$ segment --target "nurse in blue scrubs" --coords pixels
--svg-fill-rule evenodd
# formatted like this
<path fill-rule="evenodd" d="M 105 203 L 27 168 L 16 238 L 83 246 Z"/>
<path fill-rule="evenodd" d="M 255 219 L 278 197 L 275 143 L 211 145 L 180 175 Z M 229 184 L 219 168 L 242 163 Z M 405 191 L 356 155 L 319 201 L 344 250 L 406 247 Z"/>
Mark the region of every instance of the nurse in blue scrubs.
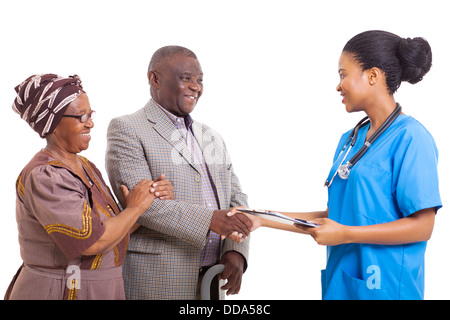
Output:
<path fill-rule="evenodd" d="M 310 234 L 318 244 L 327 245 L 327 267 L 322 272 L 323 299 L 424 299 L 424 258 L 427 242 L 431 236 L 437 210 L 442 206 L 438 186 L 438 151 L 433 138 L 424 126 L 412 117 L 403 113 L 399 103 L 395 101 L 394 94 L 403 80 L 414 84 L 421 80 L 431 67 L 431 48 L 424 38 L 405 39 L 385 31 L 368 31 L 357 35 L 346 44 L 340 57 L 338 70 L 340 79 L 337 89 L 348 112 L 364 112 L 368 117 L 368 123 L 358 127 L 357 134 L 351 138 L 352 130 L 342 134 L 327 181 L 329 199 L 327 209 L 323 211 L 303 213 L 284 213 L 293 218 L 300 218 L 321 225 L 317 227 L 290 226 L 254 217 L 254 227 L 263 226 Z M 362 149 L 362 155 L 346 169 L 345 165 Z"/>

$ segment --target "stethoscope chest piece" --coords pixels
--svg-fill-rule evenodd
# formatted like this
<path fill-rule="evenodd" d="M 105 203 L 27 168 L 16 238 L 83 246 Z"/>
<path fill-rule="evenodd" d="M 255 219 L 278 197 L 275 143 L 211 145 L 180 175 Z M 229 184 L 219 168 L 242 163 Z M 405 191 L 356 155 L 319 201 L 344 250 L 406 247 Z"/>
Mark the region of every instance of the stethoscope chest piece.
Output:
<path fill-rule="evenodd" d="M 351 169 L 349 162 L 346 162 L 348 163 L 339 166 L 337 171 L 340 178 L 346 180 L 349 178 L 350 172 L 350 167 Z"/>

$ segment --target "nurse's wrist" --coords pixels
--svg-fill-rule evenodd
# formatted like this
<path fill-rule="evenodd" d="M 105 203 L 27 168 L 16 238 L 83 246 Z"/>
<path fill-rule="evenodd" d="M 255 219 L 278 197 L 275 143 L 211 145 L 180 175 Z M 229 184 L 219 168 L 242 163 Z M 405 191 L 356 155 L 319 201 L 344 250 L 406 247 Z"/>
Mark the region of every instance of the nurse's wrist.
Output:
<path fill-rule="evenodd" d="M 343 244 L 347 244 L 354 243 L 355 241 L 355 228 L 356 227 L 343 225 L 343 231 L 342 229 L 343 235 Z"/>
<path fill-rule="evenodd" d="M 367 230 L 367 226 L 345 226 L 345 231 L 344 229 L 345 237 L 344 236 L 346 245 L 347 244 L 354 243 L 368 243 L 368 241 L 370 237 L 370 230 Z"/>

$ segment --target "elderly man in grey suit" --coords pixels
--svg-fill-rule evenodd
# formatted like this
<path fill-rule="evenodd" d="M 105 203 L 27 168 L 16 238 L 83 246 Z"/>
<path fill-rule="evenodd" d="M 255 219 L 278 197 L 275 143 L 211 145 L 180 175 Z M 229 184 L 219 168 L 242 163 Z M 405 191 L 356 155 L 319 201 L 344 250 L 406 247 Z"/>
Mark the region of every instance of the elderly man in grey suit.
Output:
<path fill-rule="evenodd" d="M 227 215 L 232 207 L 247 206 L 247 196 L 243 193 L 221 136 L 205 125 L 192 120 L 190 115 L 203 91 L 203 73 L 196 55 L 187 48 L 176 46 L 162 47 L 155 52 L 149 64 L 148 77 L 150 85 L 151 100 L 141 109 L 134 113 L 113 119 L 108 127 L 108 141 L 106 157 L 106 166 L 111 185 L 122 206 L 123 198 L 119 188 L 122 183 L 131 189 L 142 179 L 155 180 L 162 175 L 173 184 L 173 200 L 156 199 L 151 206 L 138 220 L 140 226 L 131 236 L 123 271 L 127 299 L 195 299 L 199 297 L 198 288 L 204 272 L 214 264 L 221 263 L 226 266 L 220 276 L 221 283 L 213 283 L 211 293 L 213 299 L 224 298 L 224 290 L 228 294 L 239 293 L 243 273 L 247 266 L 251 222 L 244 214 Z"/>

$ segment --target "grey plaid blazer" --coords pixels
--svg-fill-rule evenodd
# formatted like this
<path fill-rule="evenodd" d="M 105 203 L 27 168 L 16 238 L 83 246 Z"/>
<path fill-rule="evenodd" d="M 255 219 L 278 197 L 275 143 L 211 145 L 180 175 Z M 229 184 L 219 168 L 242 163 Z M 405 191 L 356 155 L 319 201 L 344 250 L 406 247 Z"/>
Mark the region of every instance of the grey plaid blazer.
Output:
<path fill-rule="evenodd" d="M 162 174 L 174 185 L 175 200 L 165 200 L 155 199 L 150 207 L 137 221 L 142 225 L 131 237 L 123 269 L 125 288 L 127 299 L 195 299 L 199 270 L 200 253 L 205 244 L 213 211 L 202 206 L 202 195 L 199 171 L 182 136 L 167 116 L 154 101 L 150 100 L 145 107 L 132 114 L 113 119 L 109 125 L 107 137 L 106 168 L 112 189 L 123 207 L 123 197 L 119 186 L 124 183 L 130 190 L 142 179 L 155 179 Z M 218 193 L 220 209 L 227 209 L 237 206 L 247 206 L 247 196 L 242 192 L 238 178 L 235 174 L 224 143 L 221 136 L 205 125 L 194 121 L 193 131 L 203 153 Z M 249 248 L 249 238 L 238 244 L 227 239 L 222 241 L 221 254 L 231 250 L 239 252 L 247 259 Z"/>

